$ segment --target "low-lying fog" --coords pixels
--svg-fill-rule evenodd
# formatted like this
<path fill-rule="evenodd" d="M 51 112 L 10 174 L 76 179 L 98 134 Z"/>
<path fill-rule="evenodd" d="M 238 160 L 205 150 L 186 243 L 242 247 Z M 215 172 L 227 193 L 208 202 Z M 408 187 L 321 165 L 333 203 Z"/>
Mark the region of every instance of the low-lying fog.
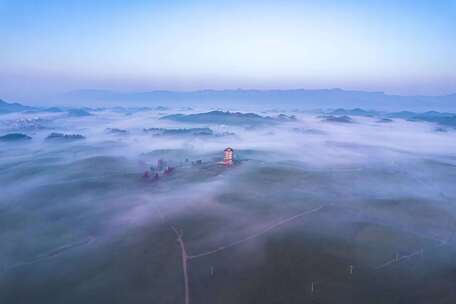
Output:
<path fill-rule="evenodd" d="M 312 113 L 286 113 L 286 119 L 275 118 L 278 113 L 258 114 L 272 117 L 270 123 L 254 124 L 199 123 L 159 119 L 170 114 L 192 114 L 190 110 L 148 110 L 124 111 L 110 109 L 93 111 L 87 117 L 63 113 L 19 113 L 0 116 L 0 136 L 20 133 L 30 138 L 0 141 L 0 303 L 326 303 L 455 303 L 456 299 L 456 241 L 453 236 L 456 231 L 456 131 L 440 132 L 435 124 L 397 119 L 386 122 L 373 117 L 352 117 L 352 123 L 332 121 Z M 227 167 L 221 163 L 226 146 L 234 149 L 235 164 Z M 157 168 L 161 159 L 164 168 Z"/>

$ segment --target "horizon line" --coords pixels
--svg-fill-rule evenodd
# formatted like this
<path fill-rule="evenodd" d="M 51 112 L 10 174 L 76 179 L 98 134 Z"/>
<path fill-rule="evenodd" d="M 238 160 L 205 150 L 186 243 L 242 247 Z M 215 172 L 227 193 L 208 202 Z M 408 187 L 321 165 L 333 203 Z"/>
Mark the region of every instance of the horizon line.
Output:
<path fill-rule="evenodd" d="M 382 91 L 354 89 L 347 89 L 335 87 L 336 88 L 305 88 L 302 87 L 298 88 L 291 88 L 287 89 L 273 88 L 241 88 L 205 89 L 204 88 L 191 90 L 167 89 L 154 89 L 146 90 L 148 89 L 132 90 L 119 90 L 108 88 L 86 88 L 71 90 L 56 95 L 63 95 L 81 92 L 105 92 L 123 94 L 130 94 L 153 93 L 159 92 L 176 93 L 190 93 L 213 92 L 244 91 L 265 92 L 274 91 L 278 92 L 295 91 L 331 91 L 354 92 L 376 94 L 381 94 L 387 96 L 412 97 L 444 97 L 456 95 L 456 91 L 451 93 L 438 95 L 434 94 L 412 94 L 408 95 L 389 93 Z"/>

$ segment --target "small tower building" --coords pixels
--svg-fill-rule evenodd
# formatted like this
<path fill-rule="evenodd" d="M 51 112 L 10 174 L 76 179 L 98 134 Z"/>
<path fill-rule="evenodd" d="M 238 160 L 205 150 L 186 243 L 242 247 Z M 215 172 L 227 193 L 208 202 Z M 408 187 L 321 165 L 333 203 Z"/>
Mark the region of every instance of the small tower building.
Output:
<path fill-rule="evenodd" d="M 231 166 L 233 163 L 233 149 L 229 147 L 224 150 L 224 159 L 223 163 L 228 166 Z"/>

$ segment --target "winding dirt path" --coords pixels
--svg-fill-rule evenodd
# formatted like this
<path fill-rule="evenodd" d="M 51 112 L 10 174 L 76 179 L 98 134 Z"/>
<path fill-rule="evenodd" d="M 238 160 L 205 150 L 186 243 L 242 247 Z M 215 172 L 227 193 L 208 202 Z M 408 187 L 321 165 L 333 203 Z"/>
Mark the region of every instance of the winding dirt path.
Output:
<path fill-rule="evenodd" d="M 177 240 L 180 246 L 181 250 L 182 266 L 183 270 L 184 284 L 185 295 L 185 299 L 184 304 L 189 304 L 190 302 L 189 277 L 188 279 L 188 259 L 189 259 L 187 254 L 185 244 L 182 238 L 182 233 L 180 233 L 174 226 L 170 226 L 175 233 L 177 237 Z"/>
<path fill-rule="evenodd" d="M 261 236 L 281 226 L 298 219 L 302 217 L 319 211 L 326 206 L 321 206 L 316 208 L 302 212 L 293 216 L 286 218 L 275 223 L 258 232 L 246 237 L 216 248 L 212 250 L 205 252 L 193 255 L 188 256 L 189 259 L 193 259 L 202 257 L 217 253 L 224 250 L 231 248 L 253 239 Z"/>

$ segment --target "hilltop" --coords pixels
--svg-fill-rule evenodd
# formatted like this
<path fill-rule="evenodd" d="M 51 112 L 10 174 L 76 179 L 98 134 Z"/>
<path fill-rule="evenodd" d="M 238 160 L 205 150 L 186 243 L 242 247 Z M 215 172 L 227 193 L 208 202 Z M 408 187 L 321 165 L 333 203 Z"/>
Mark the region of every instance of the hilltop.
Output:
<path fill-rule="evenodd" d="M 1 99 L 0 100 L 0 114 L 5 113 L 21 112 L 26 111 L 33 110 L 34 108 L 17 103 L 9 103 Z"/>
<path fill-rule="evenodd" d="M 160 119 L 171 120 L 181 122 L 192 123 L 213 124 L 236 125 L 259 125 L 275 123 L 277 120 L 267 116 L 263 116 L 256 114 L 252 113 L 248 113 L 215 111 L 210 111 L 210 112 L 194 114 L 174 114 L 165 116 Z"/>

